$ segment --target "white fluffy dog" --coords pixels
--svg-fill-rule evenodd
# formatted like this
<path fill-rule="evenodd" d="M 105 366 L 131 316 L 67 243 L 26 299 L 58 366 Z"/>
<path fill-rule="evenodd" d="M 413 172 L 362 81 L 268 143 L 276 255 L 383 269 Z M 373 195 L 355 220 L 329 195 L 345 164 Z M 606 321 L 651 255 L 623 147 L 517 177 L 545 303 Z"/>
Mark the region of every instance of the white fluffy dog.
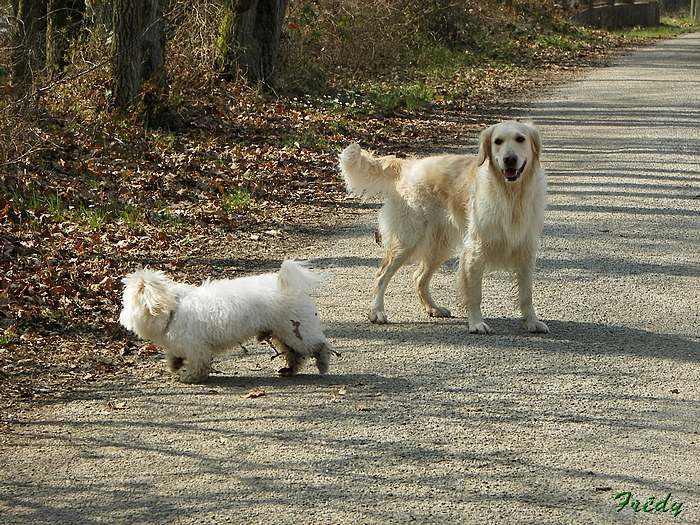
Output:
<path fill-rule="evenodd" d="M 140 337 L 164 348 L 169 370 L 176 373 L 186 364 L 185 370 L 180 372 L 180 381 L 192 383 L 205 381 L 210 374 L 213 356 L 240 345 L 256 335 L 259 341 L 269 341 L 285 358 L 287 366 L 278 372 L 282 377 L 297 374 L 307 357 L 313 357 L 320 374 L 327 373 L 332 350 L 322 331 L 317 309 L 307 292 L 321 280 L 297 261 L 283 261 L 280 272 L 227 280 L 206 281 L 199 287 L 174 282 L 162 272 L 148 269 L 140 269 L 124 278 L 123 310 L 120 316 L 120 323 Z"/>

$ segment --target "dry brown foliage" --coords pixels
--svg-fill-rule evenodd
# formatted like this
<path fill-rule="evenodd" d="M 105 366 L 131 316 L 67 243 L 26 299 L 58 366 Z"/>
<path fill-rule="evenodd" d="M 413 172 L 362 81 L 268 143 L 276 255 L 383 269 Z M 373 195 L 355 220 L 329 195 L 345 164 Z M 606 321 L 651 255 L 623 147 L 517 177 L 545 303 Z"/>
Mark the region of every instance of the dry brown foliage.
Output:
<path fill-rule="evenodd" d="M 543 84 L 561 79 L 555 51 L 527 56 L 545 68 L 524 68 L 506 77 L 486 68 L 473 75 L 472 91 L 458 103 L 446 97 L 418 113 L 371 106 L 351 111 L 320 96 L 300 100 L 297 91 L 270 93 L 244 83 L 224 83 L 217 77 L 215 47 L 220 4 L 209 1 L 173 2 L 167 11 L 170 94 L 162 114 L 121 114 L 110 111 L 105 102 L 109 70 L 106 57 L 108 31 L 95 27 L 73 45 L 69 68 L 58 83 L 37 85 L 29 98 L 18 100 L 1 76 L 0 125 L 0 420 L 10 426 L 16 409 L 24 403 L 70 396 L 72 390 L 106 375 L 153 365 L 158 350 L 126 333 L 118 324 L 122 276 L 139 264 L 150 264 L 194 284 L 209 276 L 226 277 L 276 268 L 286 252 L 309 244 L 314 237 L 342 227 L 356 203 L 345 194 L 336 166 L 336 153 L 350 140 L 368 143 L 381 152 L 439 150 L 476 135 L 483 126 L 512 113 L 509 102 L 520 100 Z M 524 18 L 518 7 L 486 9 L 490 4 L 440 0 L 432 2 L 301 0 L 291 2 L 282 60 L 284 83 L 333 91 L 356 78 L 395 74 L 395 61 L 412 56 L 416 45 L 443 40 L 445 45 L 469 47 L 473 27 L 508 30 L 503 21 Z M 585 66 L 611 48 L 604 42 L 580 55 L 557 55 L 575 68 Z M 0 49 L 0 68 L 5 64 L 6 49 Z"/>

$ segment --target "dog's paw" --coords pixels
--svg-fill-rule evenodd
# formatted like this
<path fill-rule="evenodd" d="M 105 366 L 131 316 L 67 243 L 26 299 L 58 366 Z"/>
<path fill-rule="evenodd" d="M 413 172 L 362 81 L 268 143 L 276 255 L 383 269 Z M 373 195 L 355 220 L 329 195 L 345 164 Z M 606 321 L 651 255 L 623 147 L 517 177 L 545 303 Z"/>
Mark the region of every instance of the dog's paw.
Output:
<path fill-rule="evenodd" d="M 493 333 L 491 329 L 485 322 L 481 321 L 482 322 L 474 323 L 475 324 L 470 323 L 469 332 L 473 334 L 489 334 Z"/>
<path fill-rule="evenodd" d="M 369 315 L 369 319 L 371 323 L 376 324 L 387 324 L 388 320 L 386 315 L 384 311 L 371 311 Z"/>
<path fill-rule="evenodd" d="M 297 371 L 290 367 L 285 367 L 278 370 L 277 374 L 282 377 L 287 377 L 295 375 Z"/>
<path fill-rule="evenodd" d="M 452 317 L 450 310 L 446 308 L 442 307 L 436 307 L 434 308 L 430 308 L 427 312 L 430 317 L 435 317 L 448 318 Z"/>
<path fill-rule="evenodd" d="M 179 376 L 181 382 L 191 384 L 201 383 L 205 382 L 208 378 L 208 374 L 203 376 L 201 375 L 192 375 L 185 373 L 181 373 Z"/>
<path fill-rule="evenodd" d="M 534 321 L 525 321 L 526 329 L 531 333 L 549 333 L 550 331 L 546 324 L 538 320 Z"/>

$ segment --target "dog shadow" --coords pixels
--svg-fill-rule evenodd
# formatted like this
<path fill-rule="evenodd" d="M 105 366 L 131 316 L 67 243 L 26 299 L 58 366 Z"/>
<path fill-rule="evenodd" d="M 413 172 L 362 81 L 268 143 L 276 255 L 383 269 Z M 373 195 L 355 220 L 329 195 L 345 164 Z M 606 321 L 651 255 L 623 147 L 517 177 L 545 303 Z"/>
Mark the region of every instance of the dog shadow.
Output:
<path fill-rule="evenodd" d="M 639 356 L 693 362 L 700 360 L 700 338 L 681 334 L 662 333 L 631 327 L 590 322 L 544 319 L 551 333 L 529 333 L 517 317 L 488 317 L 484 319 L 493 330 L 492 334 L 469 334 L 468 319 L 461 317 L 451 317 L 446 319 L 407 322 L 403 321 L 390 322 L 384 325 L 373 325 L 368 322 L 362 326 L 352 322 L 328 322 L 327 333 L 330 340 L 354 338 L 369 344 L 382 344 L 411 343 L 421 346 L 444 344 L 467 349 L 472 347 L 493 348 L 537 348 L 561 354 Z"/>
<path fill-rule="evenodd" d="M 282 376 L 266 375 L 252 376 L 222 375 L 210 376 L 206 382 L 199 384 L 200 387 L 229 389 L 233 390 L 269 387 L 273 386 L 277 389 L 293 388 L 298 386 L 323 387 L 329 387 L 347 385 L 362 385 L 369 384 L 376 385 L 385 383 L 391 379 L 381 375 L 364 373 L 352 374 L 335 374 L 331 373 L 324 375 L 311 373 L 302 373 L 292 376 Z"/>

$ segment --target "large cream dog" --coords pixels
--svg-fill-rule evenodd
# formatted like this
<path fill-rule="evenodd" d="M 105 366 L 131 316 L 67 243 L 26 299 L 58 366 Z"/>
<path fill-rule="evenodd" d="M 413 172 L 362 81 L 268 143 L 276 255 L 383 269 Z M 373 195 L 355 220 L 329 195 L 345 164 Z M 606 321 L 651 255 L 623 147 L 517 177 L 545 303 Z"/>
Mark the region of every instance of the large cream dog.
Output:
<path fill-rule="evenodd" d="M 435 271 L 462 245 L 458 282 L 459 292 L 468 312 L 469 331 L 473 333 L 490 333 L 491 329 L 484 321 L 481 309 L 483 275 L 486 270 L 503 269 L 512 272 L 516 279 L 523 322 L 530 332 L 549 332 L 548 326 L 539 320 L 532 305 L 532 285 L 535 262 L 544 220 L 547 179 L 539 161 L 541 146 L 540 136 L 534 125 L 510 121 L 493 125 L 480 134 L 478 155 L 446 155 L 415 159 L 400 159 L 393 156 L 375 157 L 355 144 L 349 146 L 340 154 L 340 165 L 348 190 L 358 195 L 382 195 L 386 201 L 379 214 L 379 229 L 387 251 L 375 278 L 370 318 L 373 323 L 386 323 L 384 296 L 388 283 L 397 270 L 412 258 L 419 262 L 413 281 L 422 304 L 429 316 L 450 317 L 450 311 L 436 304 L 430 294 L 429 283 Z"/>

